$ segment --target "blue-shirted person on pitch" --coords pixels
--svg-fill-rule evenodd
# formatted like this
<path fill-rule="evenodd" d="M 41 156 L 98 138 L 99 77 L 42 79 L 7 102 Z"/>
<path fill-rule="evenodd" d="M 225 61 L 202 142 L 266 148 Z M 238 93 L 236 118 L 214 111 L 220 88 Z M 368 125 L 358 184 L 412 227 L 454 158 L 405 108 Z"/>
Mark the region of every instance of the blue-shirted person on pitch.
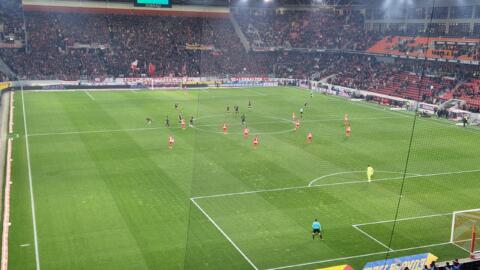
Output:
<path fill-rule="evenodd" d="M 312 237 L 313 241 L 315 239 L 315 235 L 318 235 L 321 240 L 323 240 L 322 230 L 320 222 L 316 219 L 315 220 L 312 224 Z"/>

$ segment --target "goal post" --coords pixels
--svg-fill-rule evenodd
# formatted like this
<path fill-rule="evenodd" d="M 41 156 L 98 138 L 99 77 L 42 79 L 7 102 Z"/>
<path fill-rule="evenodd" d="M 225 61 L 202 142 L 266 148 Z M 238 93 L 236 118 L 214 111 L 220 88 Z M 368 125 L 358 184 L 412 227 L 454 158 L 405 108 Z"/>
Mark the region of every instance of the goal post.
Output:
<path fill-rule="evenodd" d="M 451 233 L 450 241 L 451 243 L 468 252 L 469 252 L 472 257 L 476 257 L 480 255 L 480 237 L 477 236 L 477 230 L 480 229 L 480 208 L 478 209 L 473 209 L 453 212 L 452 216 Z"/>

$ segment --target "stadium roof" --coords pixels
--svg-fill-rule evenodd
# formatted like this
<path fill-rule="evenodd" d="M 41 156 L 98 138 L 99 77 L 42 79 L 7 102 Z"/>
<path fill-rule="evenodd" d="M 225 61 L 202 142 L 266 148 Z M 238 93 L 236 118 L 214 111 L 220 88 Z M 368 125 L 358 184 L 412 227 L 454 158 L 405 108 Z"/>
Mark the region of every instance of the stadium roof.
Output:
<path fill-rule="evenodd" d="M 381 7 L 386 0 L 274 0 L 271 5 L 280 6 L 294 6 L 317 5 L 344 6 L 376 6 Z M 264 6 L 265 0 L 173 0 L 172 1 L 174 5 L 189 5 L 212 6 L 232 6 L 239 2 L 240 2 L 244 5 L 246 1 L 248 5 L 253 6 L 259 5 Z M 480 4 L 480 0 L 437 0 L 435 2 L 436 6 L 449 5 L 465 5 Z M 412 0 L 394 0 L 397 1 L 405 1 L 406 5 L 414 6 L 419 4 L 425 6 L 433 3 L 433 0 L 424 0 L 420 1 Z M 89 1 L 114 2 L 133 3 L 133 0 L 86 0 Z M 71 0 L 74 1 L 85 2 L 85 0 Z M 54 1 L 56 0 L 49 0 Z"/>
<path fill-rule="evenodd" d="M 370 2 L 372 1 L 360 0 L 276 0 L 276 4 L 281 6 L 290 5 L 295 6 L 299 5 L 303 6 L 308 5 L 317 5 L 321 4 L 332 5 L 349 5 L 354 4 L 356 5 L 361 4 L 366 4 L 362 2 Z M 237 2 L 243 0 L 172 0 L 174 5 L 190 5 L 213 6 L 229 6 Z M 121 2 L 126 3 L 133 2 L 133 0 L 89 0 L 89 1 L 112 2 Z M 249 0 L 249 5 L 263 4 L 265 0 Z M 72 0 L 75 1 L 85 2 L 85 0 Z"/>

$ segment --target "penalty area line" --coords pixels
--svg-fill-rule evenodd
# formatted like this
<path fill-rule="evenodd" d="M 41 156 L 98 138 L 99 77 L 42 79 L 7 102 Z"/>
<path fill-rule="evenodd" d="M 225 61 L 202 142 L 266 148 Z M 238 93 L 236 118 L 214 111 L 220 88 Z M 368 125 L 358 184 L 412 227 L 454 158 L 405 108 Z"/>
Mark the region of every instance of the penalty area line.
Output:
<path fill-rule="evenodd" d="M 347 171 L 334 173 L 326 175 L 316 178 L 309 182 L 308 186 L 310 187 L 315 186 L 314 183 L 325 178 L 327 178 L 333 176 L 345 174 L 360 173 L 366 173 L 365 169 L 361 171 Z M 387 171 L 376 171 L 382 173 L 400 174 L 404 174 L 403 172 Z M 391 178 L 386 178 L 376 179 L 376 181 L 385 180 L 391 180 L 401 178 L 399 177 L 395 177 Z M 407 175 L 412 175 L 421 176 L 420 174 L 410 173 L 404 173 Z"/>
<path fill-rule="evenodd" d="M 201 199 L 232 196 L 252 194 L 259 193 L 271 192 L 292 190 L 303 189 L 315 188 L 335 186 L 343 185 L 360 184 L 372 184 L 365 180 L 356 180 L 354 181 L 342 182 L 322 184 L 318 185 L 308 185 L 296 186 L 280 188 L 268 189 L 239 192 L 228 193 L 209 195 L 192 197 L 192 199 Z M 403 177 L 396 177 L 376 179 L 372 180 L 372 183 L 379 182 L 398 180 L 405 178 L 406 179 L 424 177 L 429 177 L 445 175 L 451 175 L 467 173 L 476 173 L 480 172 L 480 169 L 475 169 L 471 170 L 457 171 L 438 173 L 420 174 L 416 174 L 410 173 L 411 175 Z"/>
<path fill-rule="evenodd" d="M 252 267 L 253 269 L 258 270 L 259 268 L 252 262 L 250 258 L 248 258 L 245 254 L 233 241 L 223 230 L 207 213 L 195 200 L 196 199 L 191 198 L 192 203 L 199 209 L 202 213 L 210 222 L 230 243 Z"/>
<path fill-rule="evenodd" d="M 390 251 L 392 251 L 394 250 L 379 240 L 369 234 L 356 226 L 357 225 L 352 225 L 353 229 L 354 228 L 360 232 L 364 235 L 371 239 L 385 248 Z"/>

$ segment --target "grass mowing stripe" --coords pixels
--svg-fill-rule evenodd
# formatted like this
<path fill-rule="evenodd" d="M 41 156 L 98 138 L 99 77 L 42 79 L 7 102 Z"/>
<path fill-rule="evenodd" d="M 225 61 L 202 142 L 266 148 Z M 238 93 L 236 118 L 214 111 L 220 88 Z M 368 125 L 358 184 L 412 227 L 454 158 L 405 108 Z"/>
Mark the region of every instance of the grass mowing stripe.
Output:
<path fill-rule="evenodd" d="M 201 208 L 197 202 L 196 203 L 195 199 L 192 198 L 190 199 L 195 205 L 203 214 L 219 231 L 234 247 L 245 259 L 253 268 L 253 269 L 258 270 L 258 268 L 244 253 L 233 241 L 221 228 L 206 212 L 203 208 Z"/>
<path fill-rule="evenodd" d="M 85 94 L 93 101 L 95 101 L 95 98 L 88 92 L 90 91 L 84 91 Z"/>
<path fill-rule="evenodd" d="M 33 187 L 31 166 L 29 146 L 27 125 L 25 105 L 24 96 L 24 92 L 22 88 L 21 92 L 22 98 L 22 102 L 23 120 L 24 124 L 25 140 L 26 152 L 29 183 L 30 195 L 32 218 L 34 237 L 35 258 L 36 260 L 36 270 L 40 270 L 40 259 L 38 246 L 37 227 L 36 223 L 35 204 Z"/>
<path fill-rule="evenodd" d="M 37 133 L 27 135 L 33 137 L 38 136 L 69 135 L 80 134 L 97 133 L 120 132 L 125 132 L 132 131 L 130 132 L 141 131 L 155 130 L 164 129 L 178 129 L 181 127 L 152 127 L 150 128 L 134 128 L 120 129 L 98 130 L 77 131 L 67 132 L 61 132 L 41 133 Z M 350 120 L 369 120 L 392 119 L 403 119 L 403 117 L 367 117 L 365 118 L 355 118 Z M 274 121 L 270 121 L 248 122 L 251 124 L 271 124 L 293 122 L 286 119 L 280 119 L 278 120 L 284 120 L 285 122 Z M 324 122 L 339 121 L 343 120 L 339 118 L 331 119 L 317 119 L 305 120 L 302 122 Z M 220 124 L 206 124 L 202 125 L 196 125 L 193 127 L 207 127 L 220 126 Z M 224 132 L 219 131 L 220 134 Z M 238 132 L 242 135 L 243 133 Z M 266 132 L 262 134 L 267 134 Z"/>
<path fill-rule="evenodd" d="M 400 182 L 394 179 L 380 180 L 386 177 L 395 178 L 402 174 L 378 174 L 376 182 L 368 184 L 362 171 L 367 161 L 379 170 L 403 171 L 404 155 L 410 128 L 410 113 L 372 109 L 370 104 L 319 95 L 310 100 L 307 93 L 288 88 L 252 89 L 266 93 L 269 97 L 248 98 L 255 92 L 238 90 L 201 92 L 202 103 L 197 108 L 198 93 L 141 91 L 105 92 L 91 93 L 96 103 L 82 93 L 24 93 L 27 98 L 29 142 L 35 185 L 36 216 L 39 226 L 38 240 L 42 241 L 42 269 L 89 269 L 93 270 L 147 268 L 145 264 L 138 263 L 143 256 L 148 262 L 148 268 L 239 269 L 252 269 L 248 262 L 191 201 L 189 197 L 244 191 L 255 194 L 257 190 L 299 188 L 295 190 L 195 201 L 260 269 L 322 261 L 388 251 L 377 243 L 360 234 L 351 224 L 392 219 Z M 453 126 L 435 119 L 421 119 L 413 166 L 408 172 L 458 175 L 432 177 L 419 175 L 417 181 L 409 181 L 401 217 L 412 217 L 480 207 L 474 195 L 480 191 L 476 178 L 479 173 L 467 174 L 465 170 L 474 169 L 478 153 L 472 133 L 454 131 Z M 264 136 L 258 149 L 252 150 L 251 139 L 238 135 L 214 135 L 189 129 L 183 131 L 177 128 L 164 129 L 161 120 L 168 115 L 202 116 L 225 114 L 226 105 L 240 105 L 252 122 L 251 132 L 272 132 L 292 128 L 293 124 L 264 118 L 268 115 L 289 119 L 306 101 L 310 102 L 299 132 Z M 25 268 L 25 253 L 29 255 L 29 269 L 35 269 L 26 152 L 24 142 L 19 141 L 16 153 L 18 178 L 23 188 L 14 190 L 16 227 L 12 234 L 12 268 Z M 435 223 L 437 218 L 401 222 L 392 249 L 401 249 L 445 242 L 447 217 L 439 217 L 439 224 Z M 442 260 L 465 256 L 466 252 L 452 244 L 412 251 L 432 251 Z M 330 232 L 325 242 L 311 242 L 309 226 L 312 219 L 319 216 Z M 391 223 L 359 228 L 385 244 Z M 305 189 L 309 181 L 323 175 L 354 170 L 358 173 L 338 175 L 318 181 L 311 185 L 334 184 L 331 188 Z M 346 112 L 351 116 L 355 131 L 352 138 L 345 140 L 342 118 Z M 356 268 L 386 255 L 374 255 L 343 260 Z M 225 117 L 206 119 L 197 117 L 197 124 L 211 126 L 205 130 L 219 131 L 218 123 Z M 419 223 L 435 225 L 430 234 L 409 234 Z M 173 151 L 168 150 L 165 140 L 171 133 L 178 142 Z M 232 133 L 241 130 L 238 120 L 229 117 Z M 315 139 L 310 145 L 305 140 L 306 129 L 313 132 Z M 308 269 L 317 266 L 329 266 L 337 262 L 333 261 L 311 266 L 300 266 L 294 269 Z M 157 120 L 150 126 L 144 125 L 144 119 L 151 116 Z M 82 132 L 77 135 L 55 134 L 48 136 L 52 132 Z M 119 229 L 113 234 L 105 230 L 110 224 Z M 187 223 L 183 214 L 190 209 L 192 214 Z M 134 130 L 123 133 L 121 129 L 139 129 L 152 128 L 156 130 Z M 174 110 L 173 102 L 179 102 L 181 111 Z M 184 241 L 185 231 L 192 234 L 190 240 Z M 255 108 L 246 112 L 249 99 Z M 24 243 L 31 243 L 31 248 L 20 248 Z M 464 195 L 452 199 L 451 192 Z M 122 217 L 128 224 L 117 223 Z M 395 253 L 400 256 L 411 251 Z M 363 183 L 343 184 L 348 181 Z M 278 225 L 274 230 L 268 224 Z"/>

